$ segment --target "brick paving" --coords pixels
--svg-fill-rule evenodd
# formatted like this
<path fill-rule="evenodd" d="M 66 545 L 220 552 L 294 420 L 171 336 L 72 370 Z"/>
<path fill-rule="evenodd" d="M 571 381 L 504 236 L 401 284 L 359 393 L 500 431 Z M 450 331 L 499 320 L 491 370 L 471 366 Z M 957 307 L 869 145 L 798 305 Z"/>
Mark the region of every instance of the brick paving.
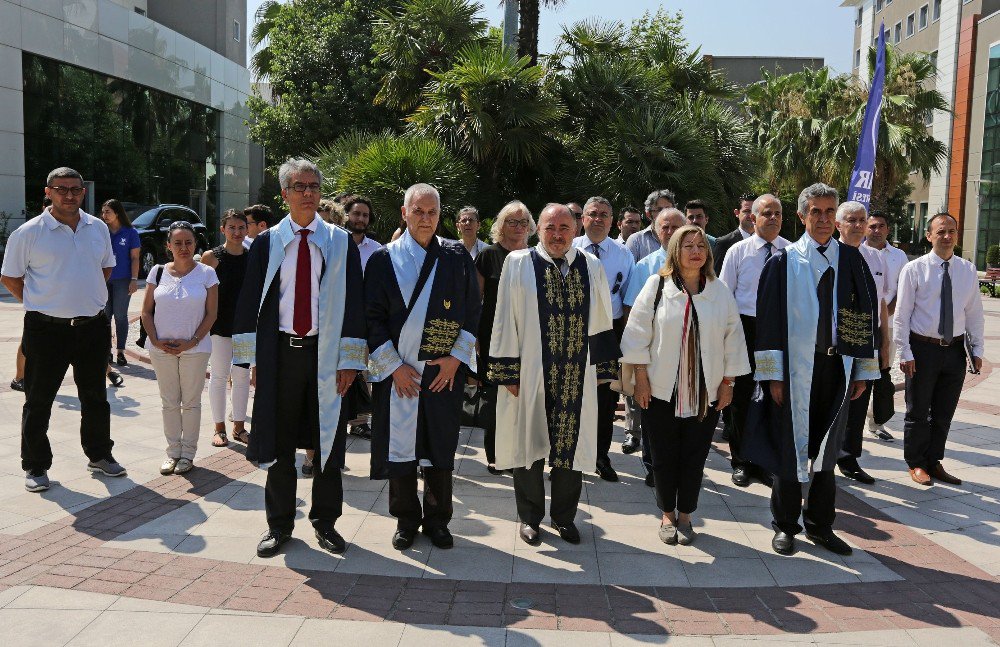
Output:
<path fill-rule="evenodd" d="M 850 541 L 902 577 L 903 581 L 758 588 L 638 587 L 599 585 L 471 581 L 350 574 L 230 562 L 182 555 L 104 547 L 104 543 L 244 477 L 254 469 L 239 451 L 232 448 L 204 458 L 190 475 L 159 477 L 20 536 L 0 535 L 0 591 L 18 584 L 53 587 L 230 610 L 344 620 L 667 635 L 700 635 L 812 633 L 972 626 L 1000 640 L 1000 584 L 996 578 L 847 492 L 840 492 L 838 528 Z"/>

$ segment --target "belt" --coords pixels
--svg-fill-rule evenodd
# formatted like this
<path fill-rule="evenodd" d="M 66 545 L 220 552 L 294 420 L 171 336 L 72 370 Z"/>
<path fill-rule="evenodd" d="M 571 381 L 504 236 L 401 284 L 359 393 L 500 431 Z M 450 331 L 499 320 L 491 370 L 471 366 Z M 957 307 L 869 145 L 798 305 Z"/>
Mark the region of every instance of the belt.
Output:
<path fill-rule="evenodd" d="M 283 344 L 287 344 L 290 348 L 298 348 L 313 347 L 318 344 L 318 335 L 313 336 L 301 337 L 282 332 L 281 331 L 279 336 Z"/>
<path fill-rule="evenodd" d="M 911 340 L 919 341 L 925 343 L 943 347 L 948 347 L 958 343 L 962 343 L 964 339 L 964 332 L 954 336 L 949 343 L 940 338 L 927 337 L 911 332 L 910 335 Z"/>
<path fill-rule="evenodd" d="M 86 316 L 65 318 L 46 315 L 37 311 L 29 311 L 27 314 L 33 318 L 43 322 L 72 326 L 73 327 L 85 324 L 104 316 L 103 312 L 90 316 Z"/>
<path fill-rule="evenodd" d="M 836 347 L 825 347 L 815 346 L 815 353 L 828 356 L 832 356 L 838 353 Z"/>

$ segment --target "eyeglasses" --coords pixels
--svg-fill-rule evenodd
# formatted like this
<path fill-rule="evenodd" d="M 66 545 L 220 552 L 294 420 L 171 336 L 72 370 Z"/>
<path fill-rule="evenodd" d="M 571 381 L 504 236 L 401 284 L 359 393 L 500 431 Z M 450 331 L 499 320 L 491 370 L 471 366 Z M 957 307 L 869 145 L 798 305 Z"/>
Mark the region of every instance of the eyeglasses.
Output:
<path fill-rule="evenodd" d="M 318 183 L 309 183 L 309 184 L 297 182 L 288 187 L 293 191 L 297 193 L 306 193 L 307 191 L 317 193 L 321 190 L 321 185 Z"/>
<path fill-rule="evenodd" d="M 466 225 L 467 224 L 474 224 L 478 222 L 476 219 L 462 219 L 458 221 L 458 224 Z"/>
<path fill-rule="evenodd" d="M 67 194 L 71 194 L 75 197 L 82 195 L 85 189 L 79 186 L 75 187 L 53 186 L 49 186 L 48 188 L 61 196 L 66 196 Z"/>
<path fill-rule="evenodd" d="M 505 224 L 513 228 L 528 228 L 530 221 L 526 219 L 509 219 L 509 218 L 505 220 Z"/>

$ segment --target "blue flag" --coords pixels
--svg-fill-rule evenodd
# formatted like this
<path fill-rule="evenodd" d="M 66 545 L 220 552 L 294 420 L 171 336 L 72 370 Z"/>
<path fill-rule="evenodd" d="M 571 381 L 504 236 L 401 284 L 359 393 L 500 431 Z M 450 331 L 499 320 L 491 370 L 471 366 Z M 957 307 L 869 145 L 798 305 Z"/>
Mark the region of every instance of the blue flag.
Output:
<path fill-rule="evenodd" d="M 851 177 L 847 199 L 859 202 L 868 208 L 870 203 L 881 112 L 883 104 L 883 93 L 885 77 L 885 34 L 884 21 L 881 26 L 877 46 L 876 65 L 864 117 L 864 121 L 860 137 L 856 160 Z"/>

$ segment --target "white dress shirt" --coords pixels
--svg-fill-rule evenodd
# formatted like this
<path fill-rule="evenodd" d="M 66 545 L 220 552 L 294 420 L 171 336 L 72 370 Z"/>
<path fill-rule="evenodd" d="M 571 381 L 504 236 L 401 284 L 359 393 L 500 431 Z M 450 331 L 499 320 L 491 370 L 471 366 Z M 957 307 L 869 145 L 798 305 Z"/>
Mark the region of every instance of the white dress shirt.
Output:
<path fill-rule="evenodd" d="M 885 287 L 884 298 L 887 304 L 890 304 L 896 297 L 899 276 L 902 269 L 908 262 L 907 254 L 900 249 L 888 244 L 882 250 L 869 246 L 867 241 L 861 245 L 862 251 L 866 248 L 877 251 L 881 257 L 885 274 Z"/>
<path fill-rule="evenodd" d="M 460 237 L 459 239 L 455 239 L 455 241 L 461 244 L 470 254 L 474 261 L 480 252 L 488 246 L 488 244 L 478 239 L 472 249 L 467 248 L 464 242 Z"/>
<path fill-rule="evenodd" d="M 612 319 L 620 319 L 623 315 L 623 298 L 626 293 L 635 263 L 633 255 L 625 246 L 607 236 L 599 243 L 595 243 L 585 234 L 574 239 L 573 248 L 581 249 L 598 257 L 605 271 L 611 295 L 612 313 Z M 600 250 L 599 256 L 594 253 L 593 245 L 597 245 Z"/>
<path fill-rule="evenodd" d="M 289 218 L 292 231 L 297 233 L 292 240 L 285 248 L 285 255 L 280 267 L 279 298 L 279 330 L 295 336 L 294 323 L 295 287 L 298 253 L 301 237 L 297 232 L 302 228 Z M 318 309 L 320 277 L 323 263 L 322 253 L 316 244 L 310 240 L 318 229 L 319 217 L 317 214 L 306 229 L 312 232 L 309 236 L 310 257 L 312 270 L 311 275 L 311 327 L 306 336 L 315 336 L 318 332 Z"/>
<path fill-rule="evenodd" d="M 67 225 L 61 223 L 47 210 L 17 228 L 8 239 L 0 272 L 5 276 L 24 279 L 23 304 L 26 311 L 36 311 L 50 316 L 64 318 L 93 316 L 103 311 L 108 299 L 107 285 L 102 269 L 114 267 L 116 263 L 108 227 L 102 220 L 80 210 L 80 219 L 75 231 Z"/>
<path fill-rule="evenodd" d="M 247 236 L 243 239 L 242 243 L 244 248 L 248 250 L 250 249 L 254 240 L 254 237 Z"/>
<path fill-rule="evenodd" d="M 881 320 L 882 304 L 885 299 L 886 283 L 886 270 L 884 260 L 881 254 L 876 250 L 861 244 L 858 249 L 862 254 L 871 273 L 876 286 L 877 306 L 878 317 L 876 322 L 881 325 Z"/>
<path fill-rule="evenodd" d="M 364 272 L 368 261 L 374 252 L 382 248 L 384 246 L 373 239 L 365 236 L 360 244 L 357 245 L 360 254 L 362 270 Z"/>
<path fill-rule="evenodd" d="M 766 241 L 755 233 L 751 236 L 733 245 L 727 252 L 723 262 L 720 278 L 730 290 L 735 298 L 740 315 L 756 317 L 756 304 L 759 281 L 767 256 Z M 772 242 L 772 255 L 783 249 L 789 244 L 788 240 L 778 235 Z"/>
<path fill-rule="evenodd" d="M 944 260 L 932 251 L 907 264 L 900 273 L 896 307 L 893 320 L 894 332 L 894 341 L 900 353 L 900 361 L 912 361 L 913 357 L 909 338 L 911 332 L 925 337 L 940 338 L 939 327 L 942 279 Z M 984 351 L 984 316 L 976 269 L 974 265 L 965 259 L 953 255 L 949 262 L 949 272 L 952 284 L 953 322 L 953 332 L 957 336 L 963 333 L 968 334 L 973 356 L 982 358 Z"/>

